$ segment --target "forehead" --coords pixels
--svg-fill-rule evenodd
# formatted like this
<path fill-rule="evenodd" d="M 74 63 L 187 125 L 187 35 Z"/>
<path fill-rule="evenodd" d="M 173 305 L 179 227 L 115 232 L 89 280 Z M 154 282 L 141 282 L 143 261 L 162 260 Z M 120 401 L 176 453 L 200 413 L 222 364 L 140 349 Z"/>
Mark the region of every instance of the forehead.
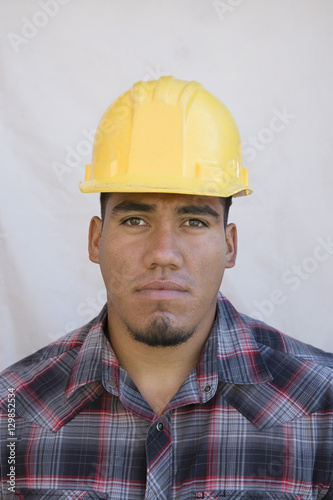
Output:
<path fill-rule="evenodd" d="M 153 206 L 156 209 L 174 209 L 183 206 L 196 206 L 205 205 L 210 207 L 217 211 L 220 215 L 224 212 L 220 197 L 178 194 L 160 193 L 109 193 L 107 204 L 107 209 L 112 209 L 119 204 L 127 201 L 132 202 L 138 202 Z"/>

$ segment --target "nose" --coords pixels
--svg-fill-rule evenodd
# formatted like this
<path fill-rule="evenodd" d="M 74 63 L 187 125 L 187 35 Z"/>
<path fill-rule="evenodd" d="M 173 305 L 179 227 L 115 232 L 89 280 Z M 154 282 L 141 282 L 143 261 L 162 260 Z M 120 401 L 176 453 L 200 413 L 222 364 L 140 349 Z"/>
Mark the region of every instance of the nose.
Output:
<path fill-rule="evenodd" d="M 150 269 L 159 268 L 169 268 L 175 270 L 180 268 L 183 263 L 183 255 L 180 246 L 179 235 L 176 234 L 176 230 L 169 224 L 166 223 L 154 228 L 149 237 L 144 258 L 146 268 Z"/>

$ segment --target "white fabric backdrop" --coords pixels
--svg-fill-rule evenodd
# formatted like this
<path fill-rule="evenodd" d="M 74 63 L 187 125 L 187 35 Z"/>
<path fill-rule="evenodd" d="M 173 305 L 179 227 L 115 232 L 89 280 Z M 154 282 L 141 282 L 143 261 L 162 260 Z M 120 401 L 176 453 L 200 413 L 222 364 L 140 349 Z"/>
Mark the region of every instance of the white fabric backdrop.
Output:
<path fill-rule="evenodd" d="M 239 231 L 239 254 L 237 266 L 226 272 L 222 290 L 240 311 L 253 315 L 295 337 L 329 351 L 333 351 L 331 318 L 333 265 L 332 190 L 333 175 L 332 160 L 333 72 L 332 68 L 333 4 L 331 0 L 224 0 L 16 0 L 12 2 L 1 0 L 2 59 L 1 64 L 1 195 L 0 199 L 1 305 L 1 368 L 47 344 L 96 315 L 106 298 L 98 266 L 89 261 L 87 255 L 87 230 L 90 217 L 99 212 L 98 195 L 81 195 L 77 183 L 84 178 L 84 165 L 90 160 L 92 133 L 106 107 L 136 81 L 172 74 L 179 78 L 199 80 L 225 103 L 236 118 L 242 135 L 245 165 L 250 170 L 250 183 L 254 190 L 252 197 L 234 199 L 230 220 L 237 223 Z"/>

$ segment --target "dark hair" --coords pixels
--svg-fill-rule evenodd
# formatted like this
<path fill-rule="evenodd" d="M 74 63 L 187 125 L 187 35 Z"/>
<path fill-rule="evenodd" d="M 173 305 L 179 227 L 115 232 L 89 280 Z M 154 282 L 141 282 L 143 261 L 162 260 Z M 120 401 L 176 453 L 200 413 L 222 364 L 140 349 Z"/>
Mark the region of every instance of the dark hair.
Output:
<path fill-rule="evenodd" d="M 232 196 L 228 196 L 230 197 L 220 197 L 220 200 L 222 205 L 224 209 L 224 228 L 226 228 L 228 221 L 229 210 L 232 203 Z"/>
<path fill-rule="evenodd" d="M 101 218 L 104 223 L 107 203 L 109 198 L 112 193 L 102 193 L 104 192 L 100 193 L 100 198 L 101 214 Z"/>
<path fill-rule="evenodd" d="M 224 209 L 224 226 L 225 228 L 228 222 L 228 216 L 230 207 L 232 203 L 232 196 L 228 196 L 230 197 L 220 197 L 220 200 L 222 205 Z M 102 193 L 100 194 L 101 216 L 103 223 L 104 221 L 106 210 L 106 206 L 109 198 L 112 193 Z"/>

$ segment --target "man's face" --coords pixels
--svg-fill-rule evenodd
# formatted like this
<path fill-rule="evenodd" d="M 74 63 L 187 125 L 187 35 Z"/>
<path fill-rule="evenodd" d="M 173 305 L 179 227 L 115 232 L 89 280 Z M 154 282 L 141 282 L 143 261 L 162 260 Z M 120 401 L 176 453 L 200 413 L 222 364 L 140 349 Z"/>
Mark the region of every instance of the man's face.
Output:
<path fill-rule="evenodd" d="M 97 217 L 92 218 L 89 236 L 89 257 L 94 262 L 99 263 L 107 291 L 109 322 L 113 335 L 125 330 L 135 339 L 152 346 L 164 346 L 177 345 L 184 342 L 209 321 L 209 328 L 215 315 L 216 299 L 225 268 L 233 267 L 235 263 L 237 242 L 235 224 L 229 224 L 225 231 L 223 221 L 223 207 L 218 197 L 165 194 L 137 193 L 113 193 L 108 200 L 104 223 Z"/>

